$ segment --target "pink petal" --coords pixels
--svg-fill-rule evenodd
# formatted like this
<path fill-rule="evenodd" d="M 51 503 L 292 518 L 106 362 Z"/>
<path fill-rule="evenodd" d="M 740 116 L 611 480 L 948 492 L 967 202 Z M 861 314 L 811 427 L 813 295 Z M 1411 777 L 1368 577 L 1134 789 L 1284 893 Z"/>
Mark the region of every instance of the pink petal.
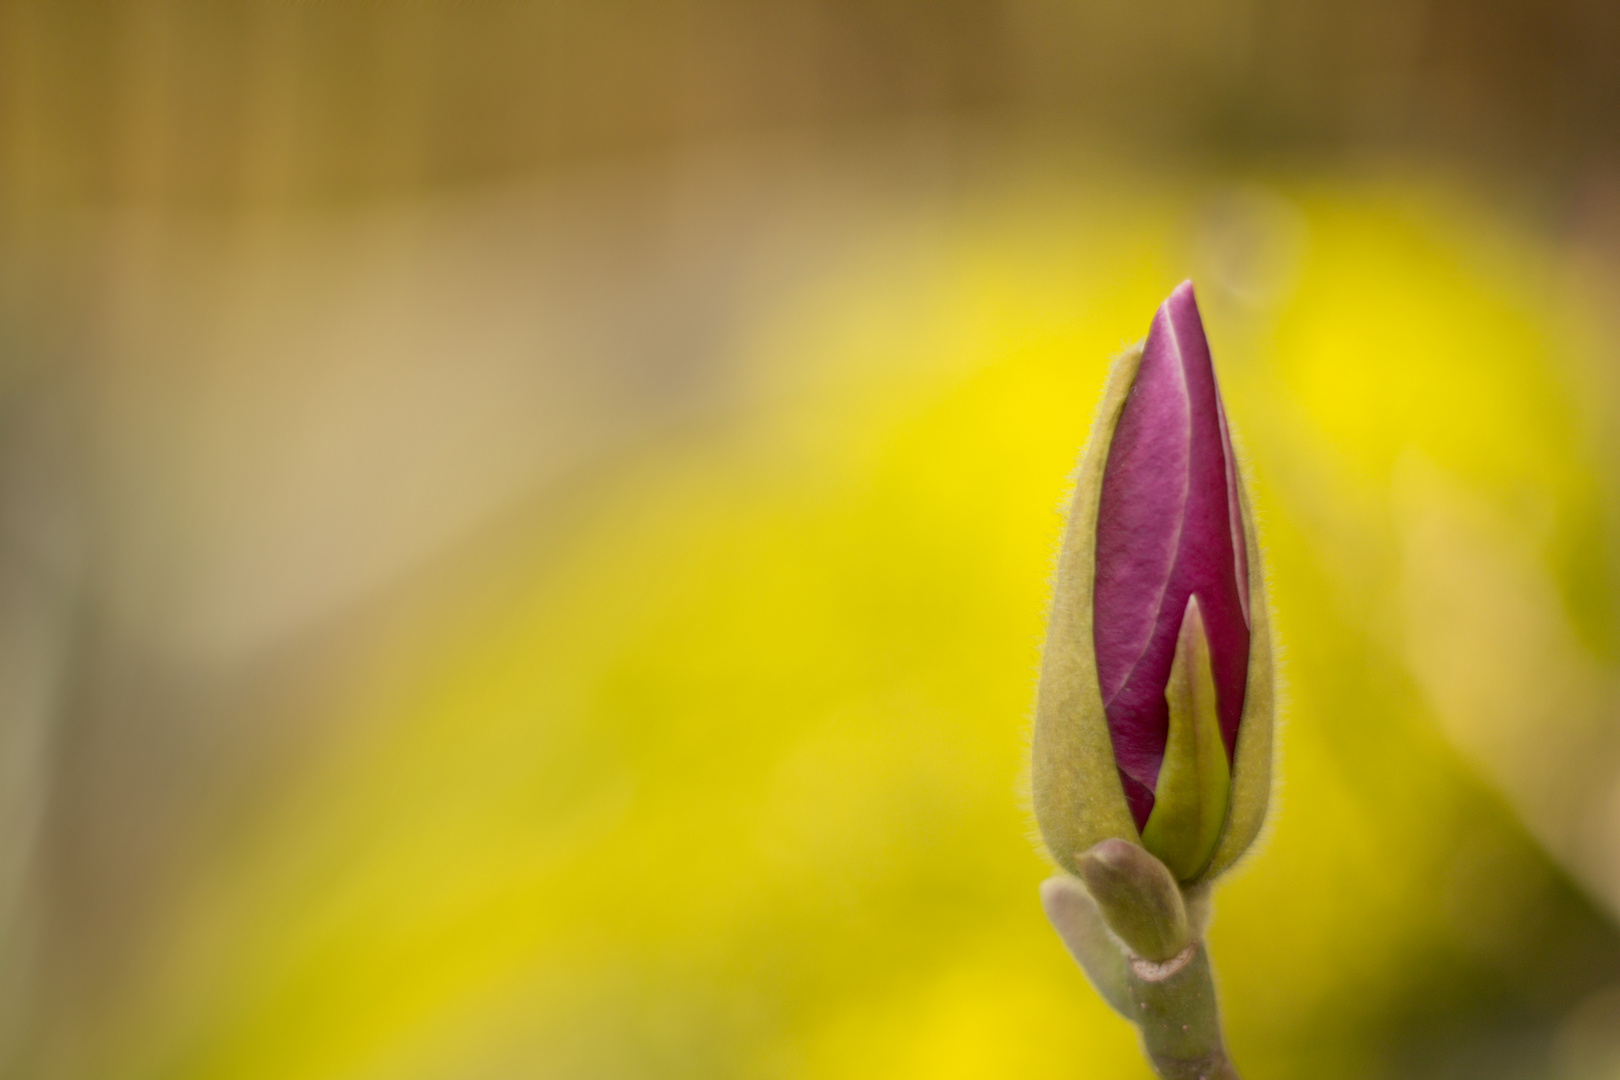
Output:
<path fill-rule="evenodd" d="M 1144 348 L 1143 360 L 1111 443 L 1100 496 L 1093 617 L 1099 678 L 1118 765 L 1139 826 L 1150 811 L 1168 730 L 1168 712 L 1164 694 L 1180 622 L 1190 596 L 1197 593 L 1209 635 L 1222 731 L 1229 758 L 1234 752 L 1248 667 L 1247 559 L 1233 458 L 1209 350 L 1190 281 L 1179 286 L 1157 311 Z"/>

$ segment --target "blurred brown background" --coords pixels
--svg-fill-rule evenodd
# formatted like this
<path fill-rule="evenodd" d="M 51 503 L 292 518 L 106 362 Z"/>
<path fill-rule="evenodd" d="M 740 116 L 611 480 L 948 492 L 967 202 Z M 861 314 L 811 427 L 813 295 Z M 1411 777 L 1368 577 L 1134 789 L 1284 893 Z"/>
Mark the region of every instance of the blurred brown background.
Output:
<path fill-rule="evenodd" d="M 1464 158 L 1525 180 L 1563 181 L 1612 161 L 1620 80 L 1611 61 L 1619 15 L 1602 3 L 1158 3 L 954 3 L 404 4 L 118 5 L 95 9 L 19 4 L 5 14 L 6 207 L 13 215 L 102 201 L 223 208 L 375 198 L 532 173 L 585 159 L 651 157 L 696 140 L 807 130 L 834 133 L 928 117 L 1010 129 L 1073 128 L 1183 156 L 1413 153 Z"/>

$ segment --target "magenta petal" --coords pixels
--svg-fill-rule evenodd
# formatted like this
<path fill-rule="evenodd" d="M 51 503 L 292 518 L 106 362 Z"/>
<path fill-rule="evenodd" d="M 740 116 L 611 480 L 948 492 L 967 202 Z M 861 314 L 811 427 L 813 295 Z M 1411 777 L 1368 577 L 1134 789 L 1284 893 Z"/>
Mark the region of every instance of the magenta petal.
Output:
<path fill-rule="evenodd" d="M 1144 348 L 1142 361 L 1110 444 L 1098 511 L 1093 619 L 1099 679 L 1116 757 L 1139 828 L 1150 812 L 1168 731 L 1168 710 L 1164 694 L 1182 613 L 1190 595 L 1197 593 L 1209 637 L 1223 738 L 1229 758 L 1234 754 L 1248 668 L 1247 562 L 1234 461 L 1208 347 L 1190 281 L 1178 287 L 1156 313 Z"/>
<path fill-rule="evenodd" d="M 1189 414 L 1186 383 L 1179 359 L 1165 342 L 1173 340 L 1164 306 L 1154 320 L 1139 370 L 1114 433 L 1101 490 L 1096 547 L 1097 572 L 1094 599 L 1095 639 L 1101 690 L 1105 702 L 1114 699 L 1148 646 L 1175 560 L 1187 496 Z"/>
<path fill-rule="evenodd" d="M 1129 809 L 1139 830 L 1143 828 L 1155 804 L 1155 798 L 1153 790 L 1120 769 L 1120 776 Z"/>
<path fill-rule="evenodd" d="M 1226 470 L 1228 507 L 1234 557 L 1234 577 L 1246 628 L 1250 625 L 1248 563 L 1242 504 L 1237 474 L 1237 464 L 1217 383 L 1216 399 Z"/>

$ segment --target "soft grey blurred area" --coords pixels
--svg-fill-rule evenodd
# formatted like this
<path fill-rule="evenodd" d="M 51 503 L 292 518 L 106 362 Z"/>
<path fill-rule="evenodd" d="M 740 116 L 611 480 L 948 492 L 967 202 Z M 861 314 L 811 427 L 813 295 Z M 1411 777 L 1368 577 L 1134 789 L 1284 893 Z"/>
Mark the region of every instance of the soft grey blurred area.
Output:
<path fill-rule="evenodd" d="M 915 181 L 805 169 L 804 150 L 788 146 L 696 152 L 646 170 L 611 163 L 406 203 L 308 208 L 240 217 L 160 208 L 95 211 L 75 225 L 75 272 L 52 298 L 70 353 L 35 356 L 8 399 L 12 419 L 0 454 L 4 552 L 3 912 L 18 957 L 6 969 L 23 984 L 7 1013 L 27 1025 L 89 1023 L 143 964 L 143 928 L 198 861 L 216 856 L 302 751 L 335 733 L 287 728 L 287 717 L 309 714 L 408 612 L 455 588 L 454 566 L 516 519 L 529 537 L 604 464 L 746 407 L 750 396 L 780 392 L 779 381 L 738 372 L 731 352 L 754 312 L 848 237 L 896 183 L 916 194 Z M 902 159 L 897 174 L 925 175 Z"/>

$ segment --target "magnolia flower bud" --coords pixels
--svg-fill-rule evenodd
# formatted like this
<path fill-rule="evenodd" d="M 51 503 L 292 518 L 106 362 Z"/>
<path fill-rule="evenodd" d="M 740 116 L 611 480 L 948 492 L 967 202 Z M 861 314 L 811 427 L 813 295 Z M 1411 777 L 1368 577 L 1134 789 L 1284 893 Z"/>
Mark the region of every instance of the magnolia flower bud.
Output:
<path fill-rule="evenodd" d="M 1269 798 L 1274 695 L 1269 624 L 1255 535 L 1191 282 L 1186 282 L 1158 309 L 1146 341 L 1116 360 L 1080 467 L 1056 581 L 1038 694 L 1033 745 L 1033 792 L 1037 822 L 1051 854 L 1068 872 L 1079 874 L 1081 854 L 1114 837 L 1144 846 L 1184 885 L 1210 880 L 1235 862 L 1258 834 Z"/>
<path fill-rule="evenodd" d="M 1193 936 L 1183 895 L 1165 864 L 1139 847 L 1117 838 L 1103 841 L 1079 857 L 1079 873 L 1107 926 L 1134 956 L 1157 962 L 1169 961 L 1191 944 Z"/>

